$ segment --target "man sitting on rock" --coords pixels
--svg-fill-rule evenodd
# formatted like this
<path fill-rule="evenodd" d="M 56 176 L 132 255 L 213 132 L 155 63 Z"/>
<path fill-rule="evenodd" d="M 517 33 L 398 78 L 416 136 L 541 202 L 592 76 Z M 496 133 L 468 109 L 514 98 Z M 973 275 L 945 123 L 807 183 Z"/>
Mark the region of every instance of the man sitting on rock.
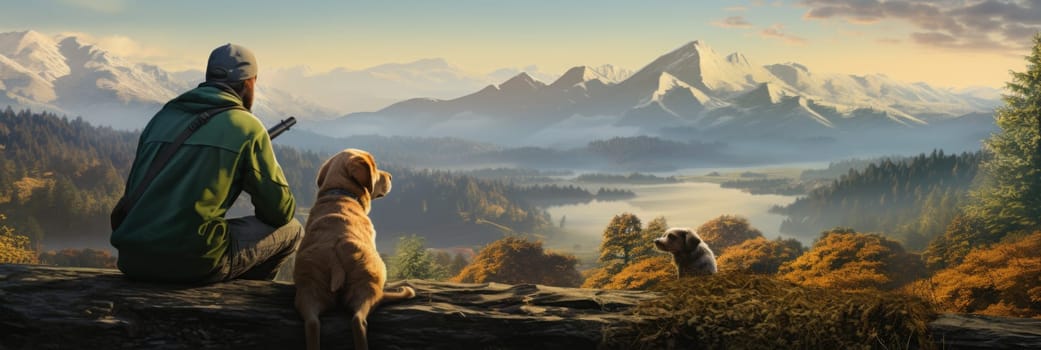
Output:
<path fill-rule="evenodd" d="M 111 243 L 119 251 L 118 268 L 132 279 L 172 282 L 209 283 L 238 278 L 272 280 L 282 264 L 295 250 L 303 233 L 302 225 L 294 219 L 295 201 L 281 168 L 274 156 L 270 138 L 262 124 L 251 112 L 258 67 L 253 52 L 241 46 L 229 44 L 214 49 L 209 58 L 204 83 L 167 103 L 150 121 L 142 132 L 123 198 L 113 212 Z M 227 220 L 223 217 L 243 190 L 250 195 L 255 215 Z"/>

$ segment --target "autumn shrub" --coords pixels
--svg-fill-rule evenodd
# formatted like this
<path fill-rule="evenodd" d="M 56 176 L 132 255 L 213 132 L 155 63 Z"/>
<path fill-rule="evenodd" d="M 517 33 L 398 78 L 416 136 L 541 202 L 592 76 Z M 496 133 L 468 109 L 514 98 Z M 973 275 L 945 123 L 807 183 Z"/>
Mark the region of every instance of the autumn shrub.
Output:
<path fill-rule="evenodd" d="M 606 329 L 603 348 L 634 349 L 878 349 L 933 348 L 928 332 L 928 323 L 936 316 L 928 304 L 915 297 L 891 292 L 856 293 L 797 285 L 769 275 L 724 272 L 716 275 L 684 278 L 663 283 L 654 289 L 663 296 L 636 307 L 636 317 L 646 317 L 649 321 Z"/>
<path fill-rule="evenodd" d="M 117 259 L 107 251 L 87 248 L 85 249 L 63 249 L 59 251 L 50 251 L 44 252 L 39 255 L 40 264 L 67 267 L 115 268 Z"/>
<path fill-rule="evenodd" d="M 676 279 L 677 273 L 675 266 L 672 262 L 672 257 L 667 255 L 660 255 L 653 257 L 644 259 L 630 265 L 617 274 L 610 276 L 609 280 L 603 284 L 603 289 L 648 289 L 664 282 Z"/>
<path fill-rule="evenodd" d="M 925 275 L 925 269 L 919 256 L 906 252 L 898 242 L 874 233 L 859 233 L 847 228 L 837 228 L 823 233 L 822 237 L 815 242 L 811 249 L 796 259 L 781 266 L 779 272 L 783 279 L 803 285 L 823 287 L 853 291 L 878 289 L 883 290 L 892 290 Z"/>
<path fill-rule="evenodd" d="M 784 239 L 768 240 L 762 237 L 757 237 L 746 241 L 730 248 L 716 259 L 720 270 L 748 272 L 753 273 L 776 274 L 782 264 L 792 261 L 801 255 L 803 251 L 801 243 L 794 239 Z"/>
<path fill-rule="evenodd" d="M 609 268 L 599 267 L 583 274 L 584 278 L 581 288 L 603 288 L 608 283 L 609 283 L 614 275 Z"/>
<path fill-rule="evenodd" d="M 931 277 L 916 282 L 911 291 L 933 302 L 941 309 L 948 312 L 975 313 L 990 315 L 1020 317 L 1041 317 L 1041 232 L 1037 232 L 1023 238 L 1009 242 L 999 243 L 987 248 L 972 251 L 966 255 L 960 264 L 938 271 Z"/>
<path fill-rule="evenodd" d="M 614 216 L 605 229 L 602 235 L 602 240 L 599 248 L 600 254 L 598 259 L 599 267 L 586 275 L 582 284 L 582 288 L 609 288 L 605 286 L 612 281 L 611 280 L 625 269 L 645 259 L 655 257 L 661 254 L 654 249 L 653 240 L 663 235 L 668 227 L 667 221 L 662 215 L 651 220 L 644 229 L 640 219 L 635 215 L 628 212 Z"/>
<path fill-rule="evenodd" d="M 38 262 L 36 254 L 31 248 L 29 238 L 15 233 L 13 228 L 0 224 L 0 263 L 27 264 L 34 264 Z M 6 220 L 6 216 L 0 213 L 0 221 Z"/>
<path fill-rule="evenodd" d="M 717 255 L 721 254 L 728 248 L 739 244 L 747 240 L 762 237 L 762 232 L 752 226 L 747 219 L 739 216 L 727 215 L 723 215 L 714 219 L 707 221 L 697 228 L 697 233 L 709 246 Z"/>
<path fill-rule="evenodd" d="M 576 287 L 582 282 L 581 277 L 575 267 L 577 260 L 574 256 L 544 251 L 541 241 L 530 241 L 516 237 L 507 237 L 491 243 L 481 250 L 473 259 L 452 281 L 468 283 L 498 282 L 512 284 L 530 283 L 569 287 Z"/>
<path fill-rule="evenodd" d="M 936 237 L 931 241 L 923 254 L 926 265 L 930 270 L 937 270 L 960 264 L 964 258 L 971 250 L 994 243 L 996 238 L 988 233 L 984 220 L 980 217 L 963 214 L 958 214 L 948 225 L 944 234 Z"/>

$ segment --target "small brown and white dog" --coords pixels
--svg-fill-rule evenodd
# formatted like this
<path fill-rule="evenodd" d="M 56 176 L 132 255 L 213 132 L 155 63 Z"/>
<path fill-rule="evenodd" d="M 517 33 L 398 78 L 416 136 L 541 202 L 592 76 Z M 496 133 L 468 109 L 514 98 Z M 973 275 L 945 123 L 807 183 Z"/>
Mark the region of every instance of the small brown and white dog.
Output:
<path fill-rule="evenodd" d="M 395 292 L 385 292 L 386 268 L 376 248 L 374 227 L 368 216 L 372 199 L 385 196 L 391 189 L 391 173 L 377 169 L 373 155 L 361 150 L 347 149 L 335 155 L 324 163 L 317 175 L 318 194 L 307 221 L 305 235 L 297 252 L 293 277 L 296 285 L 295 307 L 304 321 L 307 350 L 320 349 L 320 314 L 341 303 L 353 313 L 351 323 L 355 344 L 354 349 L 367 349 L 367 316 L 379 303 L 409 299 L 415 296 L 415 292 L 410 286 Z"/>
<path fill-rule="evenodd" d="M 671 253 L 674 258 L 674 263 L 677 268 L 679 277 L 683 277 L 715 274 L 717 270 L 716 260 L 712 251 L 695 231 L 685 228 L 669 228 L 662 237 L 655 239 L 654 243 L 657 249 Z"/>

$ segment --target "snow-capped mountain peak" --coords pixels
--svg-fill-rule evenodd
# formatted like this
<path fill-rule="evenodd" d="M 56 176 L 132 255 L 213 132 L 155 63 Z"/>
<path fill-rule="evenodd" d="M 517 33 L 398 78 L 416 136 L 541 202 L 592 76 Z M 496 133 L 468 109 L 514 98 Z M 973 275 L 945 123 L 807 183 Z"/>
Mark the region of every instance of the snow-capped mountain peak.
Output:
<path fill-rule="evenodd" d="M 766 83 L 762 83 L 755 89 L 735 98 L 735 102 L 744 106 L 762 106 L 778 104 L 787 96 L 776 84 Z"/>
<path fill-rule="evenodd" d="M 634 72 L 628 69 L 621 68 L 608 64 L 589 68 L 597 74 L 605 79 L 604 83 L 617 83 L 625 80 L 632 76 Z"/>
<path fill-rule="evenodd" d="M 712 99 L 701 90 L 686 83 L 674 76 L 666 72 L 662 72 L 658 80 L 658 86 L 657 90 L 653 91 L 649 97 L 647 102 L 654 101 L 659 101 L 667 94 L 675 90 L 688 90 L 692 97 L 703 105 L 708 103 Z"/>
<path fill-rule="evenodd" d="M 18 63 L 25 68 L 38 75 L 45 80 L 50 81 L 69 74 L 70 70 L 59 51 L 56 39 L 30 30 L 28 31 L 0 33 L 0 54 Z"/>
<path fill-rule="evenodd" d="M 546 86 L 545 84 L 533 78 L 525 72 L 519 74 L 499 85 L 500 90 L 508 93 L 511 92 L 527 92 L 536 91 Z"/>
<path fill-rule="evenodd" d="M 727 57 L 723 57 L 705 43 L 695 40 L 680 47 L 658 58 L 633 75 L 635 79 L 645 79 L 656 77 L 659 73 L 666 72 L 689 84 L 717 97 L 723 97 L 737 93 L 741 93 L 756 88 L 759 83 L 777 80 L 763 68 L 751 65 L 748 59 L 740 54 L 732 54 Z"/>
<path fill-rule="evenodd" d="M 551 87 L 567 88 L 579 84 L 595 80 L 598 80 L 604 83 L 610 82 L 610 80 L 587 66 L 577 66 L 566 71 L 563 75 L 550 85 Z"/>
<path fill-rule="evenodd" d="M 0 105 L 10 105 L 82 117 L 96 124 L 125 129 L 141 128 L 164 103 L 194 86 L 198 82 L 187 81 L 154 65 L 131 62 L 75 35 L 51 37 L 34 31 L 0 33 Z M 273 120 L 283 117 L 293 111 L 303 111 L 311 114 L 300 115 L 320 118 L 334 115 L 329 111 L 324 111 L 303 100 L 271 87 L 261 86 L 258 90 L 255 112 L 262 118 Z"/>

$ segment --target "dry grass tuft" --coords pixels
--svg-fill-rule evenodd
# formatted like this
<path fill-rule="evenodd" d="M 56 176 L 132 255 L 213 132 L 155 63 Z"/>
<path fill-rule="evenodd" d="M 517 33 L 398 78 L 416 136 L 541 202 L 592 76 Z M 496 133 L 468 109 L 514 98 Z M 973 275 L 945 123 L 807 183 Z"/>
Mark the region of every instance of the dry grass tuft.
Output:
<path fill-rule="evenodd" d="M 722 273 L 717 275 L 666 282 L 655 288 L 664 296 L 638 308 L 636 313 L 656 319 L 637 326 L 607 329 L 603 345 L 607 348 L 663 349 L 667 348 L 698 349 L 732 348 L 737 349 L 815 348 L 846 349 L 929 349 L 934 347 L 929 338 L 927 325 L 935 316 L 934 311 L 919 299 L 901 294 L 886 292 L 853 293 L 797 285 L 771 276 L 736 273 Z"/>

